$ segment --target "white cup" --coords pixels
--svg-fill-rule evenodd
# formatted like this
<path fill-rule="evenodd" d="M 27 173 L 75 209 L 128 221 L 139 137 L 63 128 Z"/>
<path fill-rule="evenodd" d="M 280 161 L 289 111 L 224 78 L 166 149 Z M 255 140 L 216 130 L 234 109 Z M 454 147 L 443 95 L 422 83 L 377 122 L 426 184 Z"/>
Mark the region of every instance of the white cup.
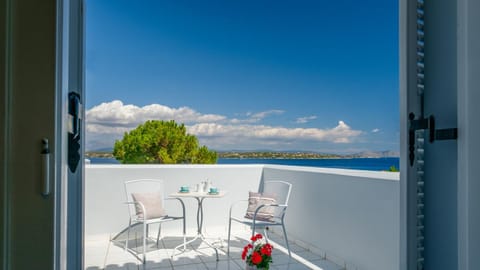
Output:
<path fill-rule="evenodd" d="M 202 191 L 206 192 L 209 192 L 210 190 L 210 183 L 207 181 L 206 181 L 204 186 L 204 190 Z"/>

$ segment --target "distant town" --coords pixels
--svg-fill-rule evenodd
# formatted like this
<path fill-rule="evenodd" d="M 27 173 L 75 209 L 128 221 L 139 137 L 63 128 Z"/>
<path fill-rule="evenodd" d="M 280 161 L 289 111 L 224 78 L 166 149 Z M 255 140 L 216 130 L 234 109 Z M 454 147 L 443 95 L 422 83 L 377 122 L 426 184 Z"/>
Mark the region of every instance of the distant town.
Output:
<path fill-rule="evenodd" d="M 357 158 L 376 158 L 399 157 L 399 153 L 392 151 L 371 151 L 352 154 L 331 154 L 327 153 L 305 152 L 287 152 L 265 151 L 218 151 L 218 158 L 229 159 L 334 159 Z M 84 154 L 88 158 L 114 158 L 112 153 L 107 151 L 89 151 Z"/>

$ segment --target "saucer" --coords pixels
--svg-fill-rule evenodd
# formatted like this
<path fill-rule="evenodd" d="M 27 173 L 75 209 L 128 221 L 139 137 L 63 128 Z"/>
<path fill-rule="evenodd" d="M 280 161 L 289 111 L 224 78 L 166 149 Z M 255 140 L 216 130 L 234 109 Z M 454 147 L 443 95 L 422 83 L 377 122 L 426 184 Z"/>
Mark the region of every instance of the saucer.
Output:
<path fill-rule="evenodd" d="M 177 192 L 182 193 L 188 193 L 191 191 L 187 190 L 180 190 Z"/>
<path fill-rule="evenodd" d="M 219 191 L 215 192 L 208 192 L 209 195 L 218 195 L 219 193 Z"/>

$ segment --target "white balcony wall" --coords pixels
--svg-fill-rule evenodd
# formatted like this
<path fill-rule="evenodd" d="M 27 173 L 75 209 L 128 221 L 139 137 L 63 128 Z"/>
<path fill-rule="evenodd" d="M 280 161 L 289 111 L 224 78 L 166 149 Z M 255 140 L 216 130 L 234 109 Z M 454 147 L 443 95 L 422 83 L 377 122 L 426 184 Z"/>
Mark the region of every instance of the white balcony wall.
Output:
<path fill-rule="evenodd" d="M 317 249 L 338 263 L 343 265 L 342 260 L 358 269 L 381 270 L 392 270 L 399 269 L 399 173 L 333 169 L 325 169 L 285 166 L 265 166 L 263 173 L 263 180 L 283 180 L 293 183 L 293 189 L 286 218 L 287 230 L 294 239 L 302 242 L 313 250 Z"/>
<path fill-rule="evenodd" d="M 248 165 L 244 166 L 238 165 L 86 165 L 85 174 L 85 235 L 106 234 L 114 235 L 128 226 L 128 210 L 125 204 L 126 198 L 124 186 L 124 182 L 128 180 L 150 178 L 164 180 L 166 194 L 174 193 L 183 185 L 192 186 L 207 179 L 211 180 L 213 184 L 221 190 L 225 190 L 229 193 L 223 198 L 217 199 L 205 199 L 204 203 L 205 215 L 204 226 L 207 230 L 211 227 L 226 226 L 228 219 L 228 206 L 234 201 L 248 198 L 248 190 L 258 190 L 263 166 L 259 165 Z M 197 205 L 196 200 L 186 197 L 185 202 L 187 217 L 187 234 L 192 235 L 196 234 L 196 214 Z M 181 234 L 181 221 L 166 223 L 162 229 L 167 233 Z M 172 215 L 182 213 L 177 200 L 166 202 L 166 208 L 173 211 L 167 211 Z"/>
<path fill-rule="evenodd" d="M 227 195 L 220 199 L 208 199 L 204 200 L 205 218 L 204 227 L 209 235 L 208 229 L 214 227 L 217 232 L 219 228 L 226 233 L 229 207 L 233 201 L 247 199 L 249 190 L 257 190 L 262 180 L 284 180 L 292 183 L 293 187 L 286 219 L 286 225 L 290 239 L 314 251 L 326 253 L 328 258 L 342 265 L 346 263 L 354 268 L 373 270 L 398 269 L 399 259 L 399 173 L 394 173 L 284 166 L 264 165 L 87 165 L 85 172 L 85 223 L 86 237 L 97 234 L 109 234 L 113 236 L 128 225 L 128 213 L 125 204 L 124 181 L 142 178 L 158 178 L 164 180 L 167 193 L 176 192 L 181 185 L 193 185 L 208 178 L 220 189 L 228 191 Z M 184 199 L 187 210 L 187 234 L 194 235 L 196 231 L 196 201 L 192 199 Z M 166 233 L 181 234 L 180 223 L 173 222 L 164 229 Z M 178 213 L 179 208 L 175 201 L 169 201 L 167 207 Z"/>

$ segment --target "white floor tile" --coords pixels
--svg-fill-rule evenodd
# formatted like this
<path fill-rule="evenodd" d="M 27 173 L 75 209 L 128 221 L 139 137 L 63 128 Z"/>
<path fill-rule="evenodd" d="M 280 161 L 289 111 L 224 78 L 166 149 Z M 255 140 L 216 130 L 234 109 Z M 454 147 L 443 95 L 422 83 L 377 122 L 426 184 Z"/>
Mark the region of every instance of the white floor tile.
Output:
<path fill-rule="evenodd" d="M 177 270 L 207 270 L 207 267 L 202 263 L 198 263 L 200 264 L 191 264 L 178 266 L 174 266 L 174 269 Z"/>
<path fill-rule="evenodd" d="M 277 270 L 309 270 L 310 268 L 305 266 L 301 264 L 295 263 L 289 263 L 291 264 L 276 265 L 272 265 L 272 269 Z"/>
<path fill-rule="evenodd" d="M 209 270 L 242 270 L 242 268 L 232 260 L 223 260 L 225 261 L 221 261 L 215 262 L 217 261 L 211 262 L 209 262 L 205 263 L 205 264 Z"/>
<path fill-rule="evenodd" d="M 186 251 L 182 253 L 177 250 L 175 256 L 171 257 L 175 247 L 183 243 L 183 236 L 172 236 L 164 237 L 159 243 L 158 248 L 153 241 L 149 242 L 146 264 L 142 264 L 140 260 L 130 252 L 125 251 L 122 243 L 113 244 L 109 241 L 110 235 L 101 236 L 97 235 L 91 238 L 87 238 L 85 245 L 85 270 L 168 270 L 186 269 L 199 270 L 217 269 L 234 270 L 241 270 L 245 269 L 245 262 L 241 260 L 241 253 L 245 245 L 249 242 L 250 232 L 247 230 L 240 230 L 231 237 L 230 257 L 226 256 L 227 249 L 226 240 L 222 241 L 218 241 L 218 247 L 219 261 L 216 260 L 215 250 L 199 240 L 188 245 Z M 273 263 L 271 267 L 272 270 L 301 270 L 305 269 L 340 270 L 341 267 L 329 261 L 323 260 L 321 256 L 308 251 L 300 246 L 293 243 L 290 244 L 291 249 L 297 256 L 291 259 L 286 252 L 283 237 L 275 236 L 273 233 L 270 238 L 277 245 L 281 246 L 273 251 Z M 142 250 L 141 245 L 134 246 L 140 241 L 131 240 L 132 246 L 139 252 L 138 257 L 142 257 Z M 219 239 L 211 236 L 208 240 L 213 242 Z M 214 231 L 209 231 L 209 235 L 215 235 Z M 309 264 L 312 268 L 305 266 Z M 187 240 L 192 239 L 189 236 Z M 307 263 L 304 265 L 302 261 Z M 295 260 L 296 257 L 299 261 Z"/>
<path fill-rule="evenodd" d="M 337 265 L 332 262 L 325 260 L 319 260 L 315 261 L 312 261 L 310 262 L 317 266 L 323 269 L 334 270 L 341 270 L 343 269 L 341 266 Z"/>

